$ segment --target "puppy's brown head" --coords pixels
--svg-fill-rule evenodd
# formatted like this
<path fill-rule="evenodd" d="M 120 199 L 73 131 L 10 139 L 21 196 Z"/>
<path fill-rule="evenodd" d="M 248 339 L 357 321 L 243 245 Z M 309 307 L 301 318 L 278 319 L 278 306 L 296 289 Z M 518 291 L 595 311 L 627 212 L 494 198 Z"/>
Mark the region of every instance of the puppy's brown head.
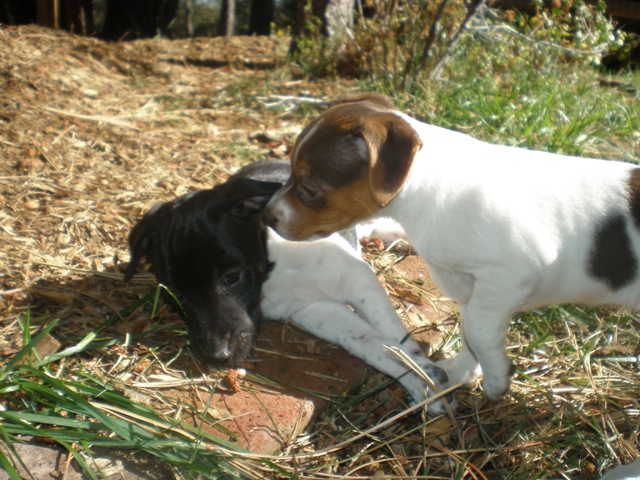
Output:
<path fill-rule="evenodd" d="M 409 174 L 414 157 L 422 145 L 420 138 L 405 120 L 395 114 L 397 110 L 386 97 L 374 94 L 364 94 L 341 98 L 328 110 L 308 125 L 298 137 L 291 154 L 292 174 L 288 181 L 273 198 L 266 210 L 267 219 L 280 234 L 289 239 L 302 240 L 314 236 L 326 236 L 336 231 L 342 230 L 371 215 L 384 206 L 400 191 Z"/>

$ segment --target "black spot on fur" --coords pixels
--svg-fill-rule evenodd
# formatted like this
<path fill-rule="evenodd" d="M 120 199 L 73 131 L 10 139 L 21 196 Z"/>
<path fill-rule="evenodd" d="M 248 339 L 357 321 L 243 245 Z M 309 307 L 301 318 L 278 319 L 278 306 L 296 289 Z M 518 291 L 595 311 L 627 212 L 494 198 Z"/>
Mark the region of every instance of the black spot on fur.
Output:
<path fill-rule="evenodd" d="M 449 380 L 447 373 L 443 369 L 436 366 L 430 369 L 425 369 L 426 372 L 432 380 L 442 386 L 448 384 Z M 448 401 L 452 401 L 448 398 L 447 396 Z"/>
<path fill-rule="evenodd" d="M 633 250 L 626 228 L 626 220 L 622 214 L 618 214 L 603 221 L 596 229 L 590 257 L 589 274 L 595 278 L 604 282 L 613 290 L 617 290 L 627 285 L 635 278 L 638 268 L 638 262 Z"/>

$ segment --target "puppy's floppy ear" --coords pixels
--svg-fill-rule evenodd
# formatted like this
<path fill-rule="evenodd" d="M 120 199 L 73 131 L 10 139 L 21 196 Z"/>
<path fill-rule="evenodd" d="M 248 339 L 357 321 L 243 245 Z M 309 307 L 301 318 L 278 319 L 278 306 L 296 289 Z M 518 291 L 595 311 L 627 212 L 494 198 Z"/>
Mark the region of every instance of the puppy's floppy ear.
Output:
<path fill-rule="evenodd" d="M 157 221 L 157 214 L 163 204 L 157 204 L 147 213 L 143 217 L 133 228 L 130 233 L 128 239 L 130 250 L 130 262 L 124 276 L 124 281 L 129 281 L 135 273 L 136 268 L 142 257 L 148 254 L 152 249 Z"/>
<path fill-rule="evenodd" d="M 273 195 L 282 185 L 282 183 L 276 182 L 266 182 L 245 178 L 236 178 L 224 185 L 230 190 L 228 201 L 234 204 L 230 212 L 235 216 L 242 219 L 248 219 L 254 215 L 261 213 Z"/>
<path fill-rule="evenodd" d="M 367 146 L 369 165 L 369 177 L 371 193 L 376 203 L 383 207 L 399 192 L 409 175 L 414 158 L 422 146 L 422 141 L 416 132 L 405 120 L 394 114 L 378 114 L 370 117 L 361 130 Z"/>

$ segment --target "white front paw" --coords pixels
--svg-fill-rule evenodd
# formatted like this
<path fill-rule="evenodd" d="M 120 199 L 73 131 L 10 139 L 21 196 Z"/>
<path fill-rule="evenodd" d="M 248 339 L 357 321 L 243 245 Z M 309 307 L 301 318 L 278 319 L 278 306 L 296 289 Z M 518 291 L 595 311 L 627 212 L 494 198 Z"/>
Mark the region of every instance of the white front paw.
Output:
<path fill-rule="evenodd" d="M 436 386 L 437 391 L 431 388 L 427 388 L 426 382 L 414 373 L 408 373 L 399 380 L 411 398 L 409 402 L 412 406 L 422 401 L 425 397 L 425 392 L 430 397 L 447 387 L 448 383 L 448 378 L 446 372 L 442 369 L 430 362 L 428 365 L 421 365 L 422 369 Z M 427 412 L 431 415 L 438 415 L 445 414 L 447 411 L 443 404 L 443 400 L 438 399 L 428 403 Z M 455 411 L 457 404 L 453 393 L 449 393 L 444 397 L 450 409 Z"/>
<path fill-rule="evenodd" d="M 495 402 L 503 398 L 507 393 L 510 387 L 511 381 L 511 375 L 487 375 L 485 372 L 483 383 L 483 389 L 488 399 Z"/>
<path fill-rule="evenodd" d="M 478 363 L 474 359 L 470 361 L 459 355 L 458 356 L 437 361 L 436 365 L 441 368 L 447 373 L 448 379 L 448 386 L 459 384 L 464 384 L 471 383 L 476 378 L 479 373 Z"/>

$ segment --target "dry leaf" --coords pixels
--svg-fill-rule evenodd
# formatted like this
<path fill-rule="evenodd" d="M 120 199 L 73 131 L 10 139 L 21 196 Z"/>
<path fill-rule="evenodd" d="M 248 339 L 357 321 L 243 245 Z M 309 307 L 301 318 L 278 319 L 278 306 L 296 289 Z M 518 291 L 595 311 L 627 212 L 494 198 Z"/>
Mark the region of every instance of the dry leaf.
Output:
<path fill-rule="evenodd" d="M 58 305 L 63 306 L 67 306 L 71 304 L 78 296 L 74 292 L 64 291 L 53 289 L 37 287 L 31 287 L 28 291 L 37 297 L 52 301 Z"/>
<path fill-rule="evenodd" d="M 33 349 L 27 356 L 18 363 L 26 363 L 40 360 L 45 358 L 57 352 L 60 347 L 60 342 L 50 335 L 48 333 Z"/>
<path fill-rule="evenodd" d="M 412 290 L 408 288 L 402 287 L 395 287 L 393 292 L 396 296 L 405 301 L 419 305 L 424 304 L 424 298 L 417 294 Z"/>

